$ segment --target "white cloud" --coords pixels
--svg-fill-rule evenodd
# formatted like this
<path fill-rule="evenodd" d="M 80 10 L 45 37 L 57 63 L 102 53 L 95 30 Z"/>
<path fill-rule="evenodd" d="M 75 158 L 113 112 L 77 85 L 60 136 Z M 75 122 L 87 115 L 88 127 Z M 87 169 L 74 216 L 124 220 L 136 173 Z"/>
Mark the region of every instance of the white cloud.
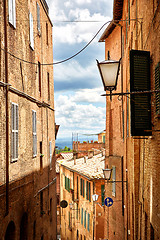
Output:
<path fill-rule="evenodd" d="M 98 107 L 90 103 L 91 104 L 85 105 L 87 104 L 78 103 L 77 99 L 83 98 L 82 97 L 82 95 L 76 96 L 77 94 L 76 92 L 75 95 L 70 97 L 71 96 L 66 96 L 60 95 L 56 101 L 55 103 L 55 107 L 56 111 L 55 110 L 56 118 L 56 123 L 61 125 L 59 135 L 59 137 L 65 136 L 65 134 L 72 133 L 70 132 L 75 131 L 83 133 L 87 132 L 88 133 L 94 133 L 102 131 L 105 127 L 105 106 L 103 107 Z M 96 90 L 92 91 L 96 93 Z"/>
<path fill-rule="evenodd" d="M 77 91 L 73 97 L 71 97 L 71 100 L 77 103 L 83 102 L 90 103 L 105 103 L 105 98 L 101 96 L 104 92 L 103 87 L 99 88 L 91 89 L 84 89 L 80 91 Z"/>

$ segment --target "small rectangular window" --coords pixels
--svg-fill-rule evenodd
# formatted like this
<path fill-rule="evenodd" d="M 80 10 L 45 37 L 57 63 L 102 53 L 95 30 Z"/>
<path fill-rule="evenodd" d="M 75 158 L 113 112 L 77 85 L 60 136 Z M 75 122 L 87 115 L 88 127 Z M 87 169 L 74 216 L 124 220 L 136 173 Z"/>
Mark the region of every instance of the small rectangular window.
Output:
<path fill-rule="evenodd" d="M 89 200 L 91 203 L 91 185 L 89 181 Z"/>
<path fill-rule="evenodd" d="M 29 19 L 30 33 L 30 46 L 32 49 L 33 51 L 34 49 L 34 36 L 33 23 L 33 17 L 30 11 L 29 15 Z"/>
<path fill-rule="evenodd" d="M 32 110 L 32 126 L 33 140 L 33 156 L 34 158 L 37 154 L 37 128 L 36 124 L 37 126 L 36 119 L 36 111 Z"/>
<path fill-rule="evenodd" d="M 12 127 L 12 131 L 11 144 L 11 153 L 12 157 L 11 155 L 12 161 L 19 159 L 18 158 L 18 105 L 14 103 L 12 103 L 11 110 Z"/>
<path fill-rule="evenodd" d="M 16 27 L 16 5 L 15 0 L 9 0 L 8 3 L 9 17 L 9 22 L 15 29 Z"/>
<path fill-rule="evenodd" d="M 83 198 L 85 195 L 85 181 L 83 179 Z"/>

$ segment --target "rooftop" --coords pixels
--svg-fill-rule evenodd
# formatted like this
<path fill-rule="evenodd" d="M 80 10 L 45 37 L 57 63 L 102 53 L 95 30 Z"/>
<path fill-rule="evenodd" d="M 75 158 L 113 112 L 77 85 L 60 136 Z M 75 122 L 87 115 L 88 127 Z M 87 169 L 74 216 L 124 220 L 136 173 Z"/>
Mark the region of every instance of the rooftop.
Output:
<path fill-rule="evenodd" d="M 76 164 L 73 163 L 75 162 L 73 159 L 69 160 L 59 160 L 58 163 L 63 166 L 71 170 L 72 171 L 79 173 L 79 174 L 84 176 L 90 179 L 99 179 L 104 178 L 103 174 L 103 170 L 105 167 L 105 157 L 104 155 L 103 157 L 101 152 L 100 154 L 96 155 L 91 158 L 86 157 L 86 163 L 84 157 L 79 159 L 76 159 Z"/>

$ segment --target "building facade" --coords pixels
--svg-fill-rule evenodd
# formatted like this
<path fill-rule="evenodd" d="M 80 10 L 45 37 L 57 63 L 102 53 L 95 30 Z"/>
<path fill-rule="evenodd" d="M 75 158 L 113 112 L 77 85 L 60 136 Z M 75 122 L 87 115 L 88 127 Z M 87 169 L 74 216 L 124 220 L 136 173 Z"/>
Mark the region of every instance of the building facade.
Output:
<path fill-rule="evenodd" d="M 0 210 L 0 239 L 56 239 L 56 226 L 53 219 L 56 219 L 56 191 L 55 152 L 55 133 L 54 108 L 53 65 L 46 65 L 53 62 L 52 28 L 52 24 L 49 18 L 47 4 L 45 0 L 32 0 L 28 1 L 24 0 L 10 0 L 6 1 L 1 1 L 0 8 L 1 23 L 0 26 L 0 122 L 0 147 L 1 151 L 0 158 L 0 201 L 1 205 Z"/>
<path fill-rule="evenodd" d="M 104 199 L 105 195 L 104 188 L 104 182 L 103 173 L 102 169 L 104 168 L 104 157 L 101 153 L 91 158 L 86 157 L 78 159 L 62 161 L 62 160 L 59 161 L 60 167 L 60 184 L 61 188 L 60 190 L 61 222 L 61 240 L 84 240 L 95 239 L 97 240 L 104 239 Z M 92 195 L 98 194 L 98 200 L 93 203 Z M 62 204 L 64 200 L 67 202 L 67 206 L 64 209 Z"/>
<path fill-rule="evenodd" d="M 112 197 L 114 201 L 113 206 L 106 209 L 106 221 L 105 238 L 110 239 L 136 239 L 160 239 L 159 223 L 160 221 L 160 206 L 159 193 L 160 185 L 159 144 L 160 135 L 159 132 L 160 127 L 159 116 L 160 62 L 160 31 L 159 27 L 160 11 L 160 1 L 118 0 L 114 0 L 113 15 L 113 20 L 106 29 L 99 40 L 105 42 L 105 54 L 107 59 L 121 60 L 120 70 L 116 92 L 113 91 L 112 102 L 109 96 L 106 96 L 106 168 L 112 169 L 112 182 L 108 181 L 105 187 L 108 196 Z M 118 98 L 114 93 L 120 93 Z"/>

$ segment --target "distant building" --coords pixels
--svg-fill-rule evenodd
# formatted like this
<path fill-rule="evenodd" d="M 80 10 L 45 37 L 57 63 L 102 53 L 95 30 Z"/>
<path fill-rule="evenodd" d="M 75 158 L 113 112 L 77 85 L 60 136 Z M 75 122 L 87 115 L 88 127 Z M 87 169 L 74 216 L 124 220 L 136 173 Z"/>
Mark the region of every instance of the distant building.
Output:
<path fill-rule="evenodd" d="M 1 148 L 0 160 L 0 239 L 11 240 L 51 239 L 56 240 L 56 225 L 54 220 L 56 219 L 56 183 L 55 160 L 55 133 L 54 110 L 53 65 L 41 65 L 53 62 L 52 25 L 48 13 L 49 9 L 45 0 L 30 1 L 24 0 L 9 0 L 7 1 L 1 1 L 0 8 L 0 113 L 0 150 Z"/>
<path fill-rule="evenodd" d="M 66 200 L 68 204 L 67 208 L 61 208 L 61 240 L 69 239 L 67 240 L 76 239 L 87 239 L 85 240 L 94 239 L 104 239 L 104 197 L 105 199 L 104 185 L 103 170 L 105 162 L 104 163 L 105 158 L 101 153 L 90 158 L 86 157 L 78 159 L 66 160 L 59 160 L 60 172 L 60 201 Z M 94 194 L 98 194 L 98 198 L 97 202 L 93 202 L 92 195 Z"/>

